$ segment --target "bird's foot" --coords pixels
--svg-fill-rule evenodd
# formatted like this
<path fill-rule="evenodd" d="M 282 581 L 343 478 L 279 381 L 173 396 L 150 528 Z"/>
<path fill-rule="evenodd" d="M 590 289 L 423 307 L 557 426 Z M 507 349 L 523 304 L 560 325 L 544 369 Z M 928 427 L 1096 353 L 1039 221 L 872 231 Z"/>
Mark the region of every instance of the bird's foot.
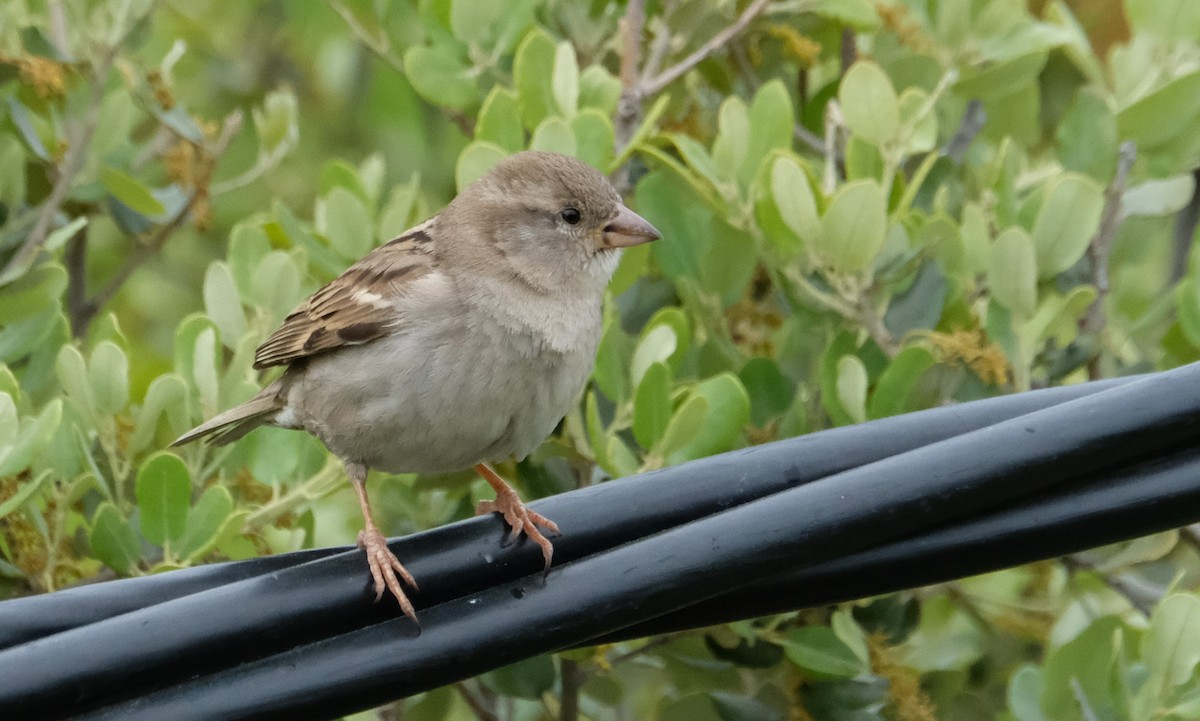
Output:
<path fill-rule="evenodd" d="M 415 591 L 418 587 L 413 577 L 388 548 L 386 538 L 377 528 L 370 527 L 358 532 L 357 545 L 365 552 L 376 591 L 376 602 L 380 601 L 386 587 L 397 600 L 404 614 L 416 623 L 417 620 L 414 608 L 402 589 L 397 574 Z"/>
<path fill-rule="evenodd" d="M 549 572 L 553 553 L 553 546 L 537 526 L 541 526 L 557 536 L 560 532 L 558 526 L 552 521 L 525 506 L 515 491 L 506 485 L 502 488 L 497 488 L 497 496 L 495 500 L 484 500 L 477 503 L 476 516 L 494 512 L 499 512 L 512 529 L 506 543 L 514 542 L 522 532 L 533 542 L 540 547 L 545 563 L 545 573 Z"/>

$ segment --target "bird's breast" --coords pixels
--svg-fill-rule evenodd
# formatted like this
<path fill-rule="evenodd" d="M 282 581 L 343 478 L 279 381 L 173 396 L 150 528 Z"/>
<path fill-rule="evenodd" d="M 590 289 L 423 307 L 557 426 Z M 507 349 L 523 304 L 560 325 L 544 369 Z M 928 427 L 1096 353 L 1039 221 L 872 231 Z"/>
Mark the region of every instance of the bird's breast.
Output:
<path fill-rule="evenodd" d="M 453 328 L 440 323 L 413 327 L 400 334 L 314 358 L 289 392 L 288 403 L 307 430 L 318 436 L 338 456 L 389 472 L 446 472 L 514 454 L 521 458 L 533 450 L 551 433 L 590 374 L 599 333 L 599 327 L 576 328 L 577 342 L 564 353 L 549 348 L 535 335 L 516 332 L 493 319 L 467 313 Z"/>

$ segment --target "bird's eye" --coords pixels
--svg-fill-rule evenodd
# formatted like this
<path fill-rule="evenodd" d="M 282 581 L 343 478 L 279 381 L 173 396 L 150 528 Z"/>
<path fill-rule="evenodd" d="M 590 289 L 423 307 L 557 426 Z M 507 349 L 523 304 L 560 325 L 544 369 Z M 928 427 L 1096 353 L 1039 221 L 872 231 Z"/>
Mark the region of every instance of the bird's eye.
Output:
<path fill-rule="evenodd" d="M 573 207 L 568 207 L 563 210 L 560 215 L 565 222 L 571 225 L 574 225 L 580 222 L 581 218 L 581 214 L 579 210 Z"/>

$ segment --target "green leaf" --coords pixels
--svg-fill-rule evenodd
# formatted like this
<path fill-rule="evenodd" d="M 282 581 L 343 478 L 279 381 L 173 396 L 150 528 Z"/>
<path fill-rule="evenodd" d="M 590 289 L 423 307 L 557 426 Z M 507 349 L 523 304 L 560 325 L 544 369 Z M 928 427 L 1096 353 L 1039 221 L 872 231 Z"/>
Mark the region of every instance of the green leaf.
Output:
<path fill-rule="evenodd" d="M 753 698 L 718 691 L 709 694 L 715 709 L 721 721 L 785 721 L 786 717 L 781 711 Z"/>
<path fill-rule="evenodd" d="M 93 518 L 89 536 L 89 542 L 94 556 L 106 565 L 121 574 L 126 574 L 140 559 L 140 547 L 138 538 L 134 530 L 113 504 L 107 501 L 100 504 Z"/>
<path fill-rule="evenodd" d="M 845 184 L 833 195 L 821 224 L 822 230 L 813 248 L 818 257 L 836 271 L 854 273 L 866 271 L 871 265 L 882 246 L 887 233 L 887 202 L 881 187 L 874 180 L 857 180 Z"/>
<path fill-rule="evenodd" d="M 640 386 L 643 376 L 654 363 L 665 362 L 676 352 L 678 340 L 673 328 L 667 324 L 654 324 L 645 330 L 634 351 L 630 365 L 630 376 L 635 386 Z"/>
<path fill-rule="evenodd" d="M 671 372 L 663 362 L 654 362 L 645 371 L 635 393 L 633 411 L 633 422 L 632 429 L 635 438 L 643 449 L 652 449 L 663 436 L 671 416 Z"/>
<path fill-rule="evenodd" d="M 579 79 L 579 107 L 597 110 L 606 118 L 611 118 L 615 113 L 621 92 L 621 85 L 619 80 L 600 65 L 592 65 L 582 72 Z"/>
<path fill-rule="evenodd" d="M 1200 113 L 1200 70 L 1196 70 L 1173 80 L 1119 111 L 1116 119 L 1119 136 L 1123 139 L 1133 139 L 1137 144 L 1139 153 L 1145 153 L 1166 144 L 1182 132 L 1195 132 L 1195 122 Z"/>
<path fill-rule="evenodd" d="M 712 230 L 713 214 L 695 195 L 688 186 L 671 174 L 661 171 L 655 171 L 644 177 L 635 188 L 636 206 L 639 212 L 663 234 L 663 238 L 651 244 L 651 252 L 663 273 L 673 279 L 683 276 L 698 277 L 700 260 L 711 247 L 713 240 Z"/>
<path fill-rule="evenodd" d="M 95 398 L 90 384 L 85 359 L 76 347 L 68 345 L 61 348 L 56 359 L 56 375 L 68 399 L 85 424 L 91 427 L 96 426 L 98 422 Z"/>
<path fill-rule="evenodd" d="M 183 432 L 186 421 L 187 386 L 181 377 L 173 373 L 159 376 L 151 382 L 137 415 L 133 434 L 129 441 L 129 448 L 132 453 L 138 453 L 149 447 L 154 441 L 159 419 L 165 412 L 171 421 L 170 427 L 173 432 Z"/>
<path fill-rule="evenodd" d="M 939 670 L 945 671 L 956 670 L 965 671 L 983 655 L 983 634 L 967 613 L 957 606 L 956 602 L 945 596 L 928 598 L 922 605 L 920 622 L 917 627 L 899 648 L 903 651 L 903 659 L 906 664 L 917 670 L 925 672 Z"/>
<path fill-rule="evenodd" d="M 961 98 L 979 98 L 989 103 L 989 113 L 992 105 L 1028 88 L 1036 86 L 1038 78 L 1046 64 L 1048 53 L 1044 50 L 1038 50 L 1005 61 L 978 65 L 980 69 L 975 72 L 965 72 L 955 84 L 955 93 Z"/>
<path fill-rule="evenodd" d="M 95 399 L 97 411 L 102 414 L 111 415 L 123 410 L 129 402 L 129 363 L 124 351 L 114 343 L 106 341 L 97 346 L 93 351 L 88 364 L 88 379 Z"/>
<path fill-rule="evenodd" d="M 756 357 L 748 360 L 739 373 L 739 378 L 746 390 L 751 402 L 751 422 L 758 427 L 764 427 L 788 410 L 795 395 L 795 384 L 781 372 L 777 363 L 769 357 Z"/>
<path fill-rule="evenodd" d="M 992 243 L 988 271 L 988 284 L 993 297 L 1020 318 L 1028 318 L 1033 314 L 1037 299 L 1037 260 L 1032 239 L 1024 230 L 1018 227 L 1011 227 L 1006 230 Z"/>
<path fill-rule="evenodd" d="M 1042 673 L 1035 665 L 1027 664 L 1022 667 L 1011 677 L 1007 692 L 1007 703 L 1008 709 L 1015 717 L 1017 721 L 1051 721 L 1041 712 L 1040 699 L 1042 692 Z"/>
<path fill-rule="evenodd" d="M 1058 177 L 1048 188 L 1046 197 L 1038 213 L 1032 232 L 1032 239 L 1037 255 L 1037 267 L 1040 277 L 1049 278 L 1070 268 L 1082 257 L 1098 228 L 1104 203 L 1103 188 L 1095 181 L 1085 176 L 1073 173 L 1067 173 Z"/>
<path fill-rule="evenodd" d="M 548 655 L 541 655 L 484 674 L 481 678 L 485 685 L 497 692 L 506 696 L 539 700 L 544 692 L 550 691 L 555 682 L 557 675 L 552 657 Z"/>
<path fill-rule="evenodd" d="M 513 64 L 513 77 L 522 119 L 527 129 L 533 129 L 555 110 L 554 94 L 551 84 L 557 50 L 555 43 L 547 33 L 539 28 L 535 28 L 528 32 L 517 48 Z"/>
<path fill-rule="evenodd" d="M 819 247 L 822 243 L 822 222 L 818 211 L 815 197 L 807 175 L 797 160 L 789 155 L 781 155 L 772 166 L 770 178 L 771 193 L 783 221 L 802 243 L 808 244 L 812 247 Z"/>
<path fill-rule="evenodd" d="M 210 327 L 199 331 L 192 350 L 190 366 L 201 403 L 201 408 L 205 415 L 215 413 L 219 405 L 219 383 L 217 369 L 217 345 L 216 332 Z"/>
<path fill-rule="evenodd" d="M 1102 183 L 1107 183 L 1112 177 L 1115 167 L 1118 145 L 1118 132 L 1116 118 L 1105 99 L 1090 90 L 1080 90 L 1058 124 L 1055 135 L 1057 142 L 1058 156 L 1065 169 L 1086 174 Z"/>
<path fill-rule="evenodd" d="M 968 203 L 963 206 L 960 233 L 963 249 L 963 259 L 966 270 L 973 275 L 977 275 L 985 273 L 990 262 L 991 244 L 989 238 L 987 223 L 982 208 L 976 203 Z"/>
<path fill-rule="evenodd" d="M 468 145 L 459 156 L 457 162 L 455 170 L 456 185 L 460 193 L 469 185 L 480 178 L 489 170 L 506 157 L 507 153 L 499 146 L 486 142 L 475 141 Z"/>
<path fill-rule="evenodd" d="M 590 108 L 585 108 L 575 115 L 571 122 L 571 127 L 576 143 L 576 157 L 588 164 L 599 169 L 607 168 L 613 160 L 614 146 L 614 129 L 611 121 L 600 112 Z"/>
<path fill-rule="evenodd" d="M 715 239 L 708 252 L 701 258 L 699 273 L 700 284 L 706 293 L 718 294 L 723 308 L 729 308 L 746 295 L 746 288 L 760 266 L 753 235 L 722 220 L 717 220 L 710 227 Z"/>
<path fill-rule="evenodd" d="M 1135 30 L 1165 40 L 1193 40 L 1200 35 L 1200 6 L 1189 0 L 1129 0 L 1126 5 L 1129 20 Z"/>
<path fill-rule="evenodd" d="M 198 560 L 211 550 L 223 525 L 234 509 L 234 501 L 230 493 L 224 486 L 214 485 L 206 489 L 195 505 L 188 511 L 184 531 L 178 542 L 177 554 L 181 558 L 191 561 Z"/>
<path fill-rule="evenodd" d="M 718 116 L 718 132 L 712 146 L 712 157 L 715 164 L 723 173 L 726 180 L 732 181 L 740 177 L 750 148 L 751 125 L 748 110 L 744 102 L 736 96 L 728 96 L 721 105 Z"/>
<path fill-rule="evenodd" d="M 843 78 L 838 93 L 842 113 L 846 123 L 854 134 L 880 148 L 896 139 L 900 121 L 900 108 L 896 92 L 889 77 L 876 63 L 860 59 L 852 65 Z"/>
<path fill-rule="evenodd" d="M 1081 701 L 1095 709 L 1114 706 L 1114 673 L 1119 650 L 1117 644 L 1121 633 L 1119 620 L 1111 616 L 1097 619 L 1073 639 L 1051 652 L 1044 663 L 1041 706 L 1047 717 L 1054 719 L 1077 717 Z"/>
<path fill-rule="evenodd" d="M 543 120 L 535 130 L 530 145 L 531 149 L 558 153 L 574 156 L 577 150 L 576 141 L 572 130 L 565 120 L 556 116 L 551 116 Z"/>
<path fill-rule="evenodd" d="M 459 59 L 439 46 L 429 47 L 415 44 L 404 53 L 405 75 L 419 95 L 436 106 L 462 111 L 472 107 L 478 100 L 479 86 Z"/>
<path fill-rule="evenodd" d="M 335 187 L 330 193 L 316 203 L 315 224 L 318 231 L 328 239 L 333 249 L 345 260 L 354 261 L 366 254 L 375 244 L 373 225 L 366 208 L 362 202 L 356 195 L 341 187 Z"/>
<path fill-rule="evenodd" d="M 892 361 L 880 376 L 871 395 L 868 416 L 873 419 L 896 415 L 911 410 L 908 400 L 925 371 L 936 364 L 936 359 L 929 350 L 918 346 L 911 346 L 902 350 Z"/>
<path fill-rule="evenodd" d="M 322 196 L 328 195 L 335 188 L 341 188 L 348 191 L 360 200 L 364 206 L 371 207 L 376 199 L 367 188 L 359 174 L 358 169 L 343 159 L 335 158 L 326 164 L 321 173 L 319 191 Z"/>
<path fill-rule="evenodd" d="M 46 148 L 40 135 L 33 124 L 28 108 L 14 96 L 10 95 L 7 99 L 10 119 L 28 148 L 40 159 L 47 162 L 54 162 Z"/>
<path fill-rule="evenodd" d="M 627 399 L 631 390 L 628 361 L 633 350 L 633 340 L 621 329 L 619 320 L 615 316 L 606 318 L 594 368 L 593 377 L 598 387 L 610 400 L 618 402 Z"/>
<path fill-rule="evenodd" d="M 848 353 L 838 360 L 836 386 L 838 402 L 841 406 L 850 416 L 852 422 L 860 423 L 866 419 L 866 402 L 868 379 L 865 366 L 857 356 Z"/>
<path fill-rule="evenodd" d="M 60 249 L 69 240 L 85 227 L 88 225 L 89 219 L 87 216 L 80 216 L 65 224 L 59 227 L 47 235 L 43 245 L 46 250 L 53 251 Z"/>
<path fill-rule="evenodd" d="M 518 99 L 514 92 L 497 84 L 491 91 L 482 105 L 476 125 L 475 140 L 491 143 L 510 153 L 517 152 L 525 148 L 525 137 L 520 118 Z"/>
<path fill-rule="evenodd" d="M 747 188 L 758 174 L 764 160 L 777 150 L 791 148 L 795 122 L 791 98 L 782 81 L 775 79 L 764 84 L 756 93 L 748 111 L 750 135 L 745 160 L 738 180 L 743 188 Z"/>
<path fill-rule="evenodd" d="M 290 246 L 303 248 L 307 253 L 313 267 L 326 277 L 334 277 L 345 269 L 345 262 L 326 244 L 318 242 L 300 223 L 286 206 L 277 199 L 271 205 L 272 214 L 276 220 L 276 224 L 263 227 L 271 238 L 281 238 Z"/>
<path fill-rule="evenodd" d="M 659 451 L 671 464 L 675 463 L 671 458 L 682 455 L 683 451 L 699 434 L 709 414 L 709 402 L 704 396 L 693 393 L 674 412 L 662 436 Z"/>
<path fill-rule="evenodd" d="M 1142 639 L 1141 651 L 1149 669 L 1148 685 L 1152 682 L 1178 686 L 1190 681 L 1200 660 L 1200 598 L 1190 594 L 1176 593 L 1163 600 L 1154 611 L 1148 633 Z"/>
<path fill-rule="evenodd" d="M 136 479 L 135 491 L 139 510 L 142 535 L 150 542 L 161 547 L 173 544 L 183 537 L 186 527 L 191 490 L 191 480 L 187 467 L 181 459 L 172 453 L 164 451 L 151 456 L 141 464 Z"/>
<path fill-rule="evenodd" d="M 67 284 L 67 272 L 58 264 L 46 264 L 15 278 L 7 285 L 0 283 L 3 287 L 0 305 L 0 326 L 5 326 L 19 320 L 31 317 L 57 306 Z"/>
<path fill-rule="evenodd" d="M 1130 187 L 1122 196 L 1121 208 L 1124 213 L 1131 216 L 1162 216 L 1171 215 L 1180 211 L 1187 205 L 1194 193 L 1195 181 L 1191 174 L 1181 174 L 1169 178 L 1149 180 Z"/>
<path fill-rule="evenodd" d="M 13 395 L 8 389 L 0 393 L 0 464 L 11 450 L 17 438 L 19 429 L 19 419 Z"/>
<path fill-rule="evenodd" d="M 831 628 L 823 626 L 810 626 L 796 629 L 790 632 L 782 642 L 787 658 L 816 679 L 828 679 L 851 678 L 870 671 L 869 664 L 864 665 L 854 652 L 839 639 Z"/>
<path fill-rule="evenodd" d="M 504 3 L 477 2 L 479 0 L 451 0 L 450 5 L 450 26 L 456 40 L 483 48 L 489 45 L 495 31 L 506 11 Z"/>
<path fill-rule="evenodd" d="M 26 419 L 21 425 L 20 431 L 12 442 L 7 452 L 0 457 L 0 477 L 13 476 L 28 468 L 47 447 L 60 425 L 62 417 L 62 401 L 56 398 L 47 403 L 34 420 Z"/>
<path fill-rule="evenodd" d="M 245 331 L 245 318 L 241 305 L 240 294 L 230 268 L 225 262 L 217 261 L 210 264 L 205 274 L 203 289 L 203 295 L 206 312 L 218 329 L 222 343 L 228 348 L 235 348 Z"/>
<path fill-rule="evenodd" d="M 250 296 L 254 304 L 271 312 L 274 318 L 280 318 L 294 308 L 300 299 L 301 277 L 303 270 L 298 265 L 294 252 L 290 254 L 282 251 L 272 251 L 260 259 L 254 269 Z"/>
<path fill-rule="evenodd" d="M 152 217 L 164 213 L 166 209 L 159 200 L 155 198 L 149 189 L 131 176 L 121 171 L 105 165 L 100 172 L 100 181 L 104 188 L 114 197 L 130 209 L 144 216 Z"/>
<path fill-rule="evenodd" d="M 276 157 L 294 147 L 299 138 L 299 113 L 296 95 L 291 89 L 286 87 L 269 92 L 260 107 L 252 108 L 252 119 L 258 136 L 260 157 Z M 202 136 L 195 138 L 193 142 L 202 142 Z M 195 123 L 188 117 L 188 123 L 194 127 Z"/>
<path fill-rule="evenodd" d="M 706 399 L 705 418 L 700 429 L 681 445 L 676 441 L 674 451 L 669 453 L 666 437 L 672 432 L 669 426 L 663 440 L 663 452 L 668 462 L 673 465 L 688 460 L 707 456 L 732 449 L 741 442 L 743 429 L 749 420 L 750 412 L 750 402 L 748 394 L 736 376 L 728 372 L 723 372 L 698 383 L 692 390 L 692 397 Z M 683 405 L 690 405 L 691 399 Z"/>
<path fill-rule="evenodd" d="M 606 449 L 603 457 L 607 459 L 608 465 L 603 469 L 615 478 L 636 474 L 640 468 L 639 460 L 619 436 L 614 434 L 608 436 Z"/>
<path fill-rule="evenodd" d="M 928 152 L 936 146 L 938 129 L 936 111 L 929 107 L 929 95 L 923 89 L 909 87 L 900 94 L 898 105 L 900 122 L 905 130 L 905 151 L 912 154 Z"/>
<path fill-rule="evenodd" d="M 568 42 L 563 42 L 558 44 L 555 55 L 551 85 L 553 95 L 559 114 L 568 119 L 572 118 L 578 109 L 579 93 L 579 69 L 574 47 Z"/>
<path fill-rule="evenodd" d="M 607 440 L 606 429 L 600 417 L 595 391 L 589 390 L 585 396 L 584 421 L 590 447 L 595 461 L 602 468 L 609 469 L 609 462 L 607 456 Z"/>
<path fill-rule="evenodd" d="M 947 279 L 935 262 L 926 262 L 921 265 L 911 285 L 893 298 L 884 316 L 884 324 L 893 335 L 900 338 L 913 331 L 933 329 L 941 318 L 946 299 Z M 948 221 L 944 227 L 949 229 L 956 238 L 957 232 Z"/>
<path fill-rule="evenodd" d="M 10 207 L 15 207 L 26 199 L 26 180 L 24 172 L 7 172 L 0 175 L 0 203 Z M 0 136 L 0 167 L 15 169 L 25 168 L 25 152 L 20 143 L 15 137 L 9 134 Z"/>

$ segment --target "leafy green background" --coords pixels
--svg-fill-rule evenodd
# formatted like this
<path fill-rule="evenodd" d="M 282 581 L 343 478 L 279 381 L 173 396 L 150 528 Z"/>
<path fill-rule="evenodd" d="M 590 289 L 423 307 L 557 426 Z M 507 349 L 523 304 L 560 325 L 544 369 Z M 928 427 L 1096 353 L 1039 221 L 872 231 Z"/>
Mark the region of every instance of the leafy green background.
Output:
<path fill-rule="evenodd" d="M 372 247 L 430 215 L 503 156 L 528 147 L 572 153 L 610 174 L 635 208 L 664 232 L 663 241 L 627 252 L 611 287 L 594 378 L 557 432 L 528 460 L 501 466 L 527 499 L 777 438 L 953 402 L 1182 364 L 1200 359 L 1200 271 L 1194 262 L 1196 169 L 1200 164 L 1200 5 L 1193 0 L 653 0 L 649 2 L 438 0 L 284 2 L 7 0 L 0 8 L 0 594 L 43 593 L 75 583 L 351 541 L 361 521 L 338 464 L 306 434 L 262 429 L 229 448 L 161 450 L 176 435 L 259 388 L 251 353 L 295 303 Z M 1185 529 L 1066 558 L 891 596 L 533 660 L 355 717 L 412 719 L 915 720 L 1187 719 L 1200 716 L 1197 534 Z M 487 486 L 465 477 L 374 476 L 369 483 L 383 530 L 400 535 L 466 516 Z"/>

